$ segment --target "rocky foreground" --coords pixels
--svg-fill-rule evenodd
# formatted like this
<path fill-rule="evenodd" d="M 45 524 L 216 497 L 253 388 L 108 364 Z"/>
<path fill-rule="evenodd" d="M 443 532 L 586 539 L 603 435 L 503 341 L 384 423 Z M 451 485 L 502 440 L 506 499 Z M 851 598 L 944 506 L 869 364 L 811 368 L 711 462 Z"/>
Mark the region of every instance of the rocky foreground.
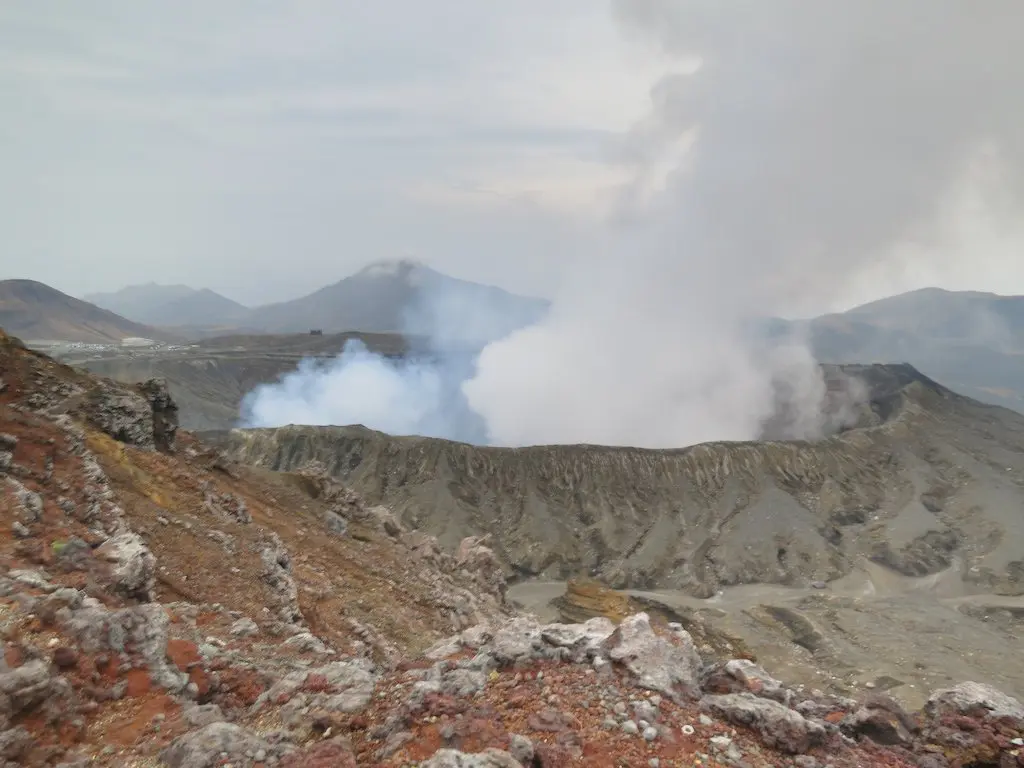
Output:
<path fill-rule="evenodd" d="M 449 554 L 431 537 L 403 528 L 387 509 L 369 506 L 314 466 L 292 474 L 247 470 L 176 430 L 175 407 L 158 380 L 130 389 L 72 371 L 0 334 L 0 637 L 0 766 L 390 766 L 854 766 L 1024 766 L 1024 706 L 986 685 L 968 682 L 933 694 L 922 711 L 909 713 L 881 693 L 860 701 L 784 685 L 750 659 L 727 659 L 681 627 L 643 612 L 573 624 L 539 624 L 507 604 L 503 574 L 486 541 L 470 537 Z"/>

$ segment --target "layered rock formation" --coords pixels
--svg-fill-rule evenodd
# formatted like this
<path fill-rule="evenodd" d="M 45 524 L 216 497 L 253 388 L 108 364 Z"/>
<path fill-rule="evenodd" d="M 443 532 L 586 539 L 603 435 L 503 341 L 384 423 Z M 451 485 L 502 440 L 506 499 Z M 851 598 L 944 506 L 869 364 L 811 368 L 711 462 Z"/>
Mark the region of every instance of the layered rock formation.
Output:
<path fill-rule="evenodd" d="M 704 598 L 729 585 L 760 583 L 800 585 L 838 580 L 865 558 L 907 576 L 928 576 L 956 567 L 961 590 L 1024 595 L 1024 531 L 1018 511 L 1024 504 L 1024 416 L 958 396 L 906 366 L 845 366 L 842 374 L 864 383 L 867 399 L 848 408 L 848 427 L 819 442 L 716 443 L 664 451 L 594 446 L 550 446 L 513 449 L 487 448 L 423 438 L 393 437 L 358 427 L 291 427 L 206 434 L 239 461 L 277 470 L 292 470 L 313 460 L 372 502 L 392 508 L 406 525 L 435 535 L 450 548 L 465 536 L 489 534 L 510 579 L 533 577 L 564 579 L 589 574 L 616 588 L 677 588 Z"/>

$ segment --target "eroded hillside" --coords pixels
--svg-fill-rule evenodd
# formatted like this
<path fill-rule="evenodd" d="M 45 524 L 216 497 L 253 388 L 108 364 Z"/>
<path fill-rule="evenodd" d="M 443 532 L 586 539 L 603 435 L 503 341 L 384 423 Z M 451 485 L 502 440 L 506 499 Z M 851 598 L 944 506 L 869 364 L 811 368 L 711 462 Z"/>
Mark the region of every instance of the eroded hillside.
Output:
<path fill-rule="evenodd" d="M 395 508 L 407 525 L 435 534 L 449 547 L 469 533 L 492 533 L 495 548 L 512 576 L 560 578 L 593 574 L 615 587 L 678 588 L 703 597 L 725 586 L 746 583 L 805 584 L 839 578 L 865 557 L 905 575 L 921 576 L 956 570 L 949 589 L 990 591 L 1013 596 L 1024 589 L 1024 416 L 958 396 L 907 366 L 845 366 L 842 372 L 867 384 L 868 396 L 853 416 L 853 426 L 817 442 L 712 443 L 671 451 L 591 446 L 548 446 L 513 449 L 487 448 L 417 437 L 393 437 L 358 427 L 288 427 L 207 435 L 241 462 L 278 470 L 295 470 L 314 461 L 373 501 Z"/>

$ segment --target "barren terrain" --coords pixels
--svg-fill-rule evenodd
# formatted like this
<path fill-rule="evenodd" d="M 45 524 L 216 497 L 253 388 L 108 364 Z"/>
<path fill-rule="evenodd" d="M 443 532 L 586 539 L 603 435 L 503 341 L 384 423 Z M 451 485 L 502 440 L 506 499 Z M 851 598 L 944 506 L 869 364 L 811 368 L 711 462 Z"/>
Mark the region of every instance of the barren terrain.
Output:
<path fill-rule="evenodd" d="M 0 333 L 0 470 L 3 522 L 0 550 L 0 766 L 164 766 L 168 768 L 378 766 L 683 766 L 1000 768 L 1024 764 L 1024 705 L 984 681 L 1015 683 L 1012 670 L 996 671 L 985 664 L 951 666 L 928 683 L 967 671 L 983 680 L 951 684 L 920 698 L 924 708 L 913 713 L 878 689 L 891 687 L 880 679 L 862 689 L 838 675 L 809 682 L 825 657 L 806 659 L 806 672 L 794 661 L 817 636 L 799 622 L 783 653 L 733 635 L 730 614 L 688 608 L 716 602 L 663 593 L 630 597 L 576 587 L 557 604 L 570 623 L 544 624 L 516 612 L 491 540 L 469 537 L 450 550 L 329 476 L 316 461 L 285 473 L 240 464 L 177 427 L 177 408 L 159 379 L 128 387 L 62 366 Z M 970 657 L 976 640 L 966 623 L 949 628 L 946 643 Z M 782 682 L 755 661 L 763 648 L 763 662 L 792 659 L 793 681 Z M 729 595 L 730 604 L 786 600 L 772 591 Z M 947 662 L 924 645 L 903 653 L 926 664 Z M 543 585 L 533 585 L 540 612 L 548 610 Z M 833 581 L 837 596 L 858 586 Z M 1005 659 L 1017 650 L 1008 640 Z"/>
<path fill-rule="evenodd" d="M 551 619 L 561 614 L 549 601 L 561 595 L 569 578 L 591 577 L 680 611 L 697 612 L 717 628 L 744 641 L 766 663 L 805 685 L 846 692 L 882 689 L 916 707 L 934 686 L 969 676 L 1024 694 L 1024 667 L 1006 664 L 1006 654 L 1024 654 L 1024 416 L 958 396 L 906 366 L 846 366 L 841 370 L 871 383 L 871 395 L 853 425 L 822 441 L 703 445 L 670 452 L 579 445 L 497 450 L 422 438 L 395 438 L 360 428 L 291 427 L 207 435 L 240 461 L 284 470 L 314 461 L 370 499 L 398 510 L 406 524 L 431 532 L 450 544 L 469 534 L 489 534 L 512 582 L 510 595 L 524 607 Z"/>

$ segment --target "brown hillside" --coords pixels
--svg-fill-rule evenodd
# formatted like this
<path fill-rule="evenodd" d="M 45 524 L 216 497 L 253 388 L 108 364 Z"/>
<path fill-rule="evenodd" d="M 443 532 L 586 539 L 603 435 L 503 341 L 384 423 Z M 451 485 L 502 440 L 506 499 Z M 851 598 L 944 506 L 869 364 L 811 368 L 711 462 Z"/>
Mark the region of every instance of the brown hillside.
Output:
<path fill-rule="evenodd" d="M 92 343 L 115 343 L 125 338 L 140 337 L 167 341 L 176 340 L 165 332 L 133 322 L 111 312 L 65 294 L 40 282 L 29 280 L 13 279 L 0 281 L 0 325 L 10 333 L 27 340 L 57 340 Z"/>

